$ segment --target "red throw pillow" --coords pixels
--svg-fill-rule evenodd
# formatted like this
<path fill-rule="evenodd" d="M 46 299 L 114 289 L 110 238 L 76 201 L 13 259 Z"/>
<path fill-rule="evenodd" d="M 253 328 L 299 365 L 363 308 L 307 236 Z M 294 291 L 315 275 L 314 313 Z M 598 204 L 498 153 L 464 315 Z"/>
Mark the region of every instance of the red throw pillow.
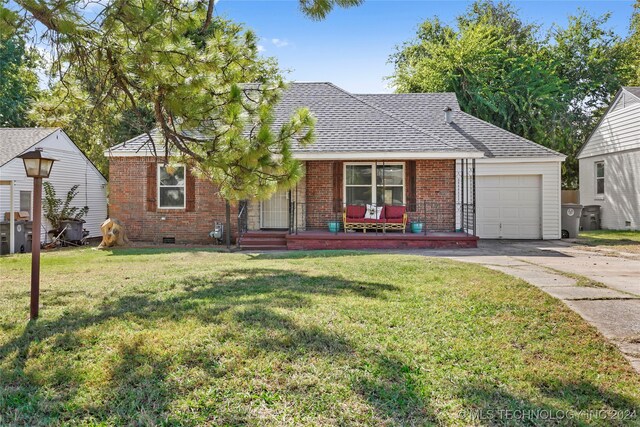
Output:
<path fill-rule="evenodd" d="M 404 206 L 385 206 L 385 218 L 390 219 L 402 219 L 406 209 Z"/>
<path fill-rule="evenodd" d="M 352 205 L 348 205 L 346 209 L 346 217 L 352 219 L 359 219 L 364 218 L 366 210 L 365 206 Z"/>

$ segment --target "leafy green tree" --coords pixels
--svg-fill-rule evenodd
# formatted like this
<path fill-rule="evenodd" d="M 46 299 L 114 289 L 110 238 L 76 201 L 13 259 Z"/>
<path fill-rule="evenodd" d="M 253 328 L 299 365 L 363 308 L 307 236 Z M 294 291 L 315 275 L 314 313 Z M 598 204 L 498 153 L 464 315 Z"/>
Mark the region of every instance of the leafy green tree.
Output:
<path fill-rule="evenodd" d="M 8 21 L 14 25 L 25 15 L 28 23 L 44 26 L 47 39 L 52 47 L 53 67 L 61 86 L 67 88 L 79 82 L 79 90 L 67 90 L 66 102 L 88 104 L 103 116 L 111 111 L 139 113 L 148 110 L 153 112 L 154 124 L 162 131 L 163 141 L 158 141 L 167 159 L 172 156 L 189 163 L 196 172 L 216 184 L 222 196 L 231 202 L 250 197 L 265 198 L 278 188 L 290 186 L 301 176 L 301 164 L 291 156 L 291 145 L 295 142 L 303 145 L 312 142 L 314 119 L 306 108 L 298 109 L 283 123 L 274 123 L 273 107 L 277 102 L 284 85 L 275 62 L 258 56 L 256 35 L 242 26 L 213 15 L 215 0 L 111 0 L 101 4 L 99 12 L 85 12 L 85 0 L 55 0 L 48 2 L 18 0 L 14 3 L 5 3 L 0 13 L 0 22 L 6 33 Z M 313 18 L 321 19 L 332 7 L 359 4 L 358 0 L 303 0 L 300 4 L 303 11 Z"/>
<path fill-rule="evenodd" d="M 418 30 L 417 39 L 404 44 L 391 58 L 395 65 L 395 72 L 391 79 L 398 92 L 419 92 L 450 91 L 456 93 L 462 109 L 467 112 L 527 138 L 539 141 L 545 139 L 549 124 L 562 109 L 562 105 L 558 100 L 565 89 L 564 82 L 553 73 L 553 66 L 539 57 L 540 46 L 536 38 L 537 27 L 521 22 L 512 8 L 508 4 L 483 1 L 472 5 L 467 13 L 458 18 L 458 28 L 445 26 L 436 18 L 424 22 Z"/>
<path fill-rule="evenodd" d="M 547 39 L 549 59 L 556 64 L 555 74 L 568 83 L 563 92 L 564 114 L 559 118 L 558 128 L 554 134 L 553 146 L 569 156 L 563 166 L 565 173 L 565 186 L 576 187 L 578 183 L 578 163 L 576 156 L 580 148 L 592 131 L 603 113 L 620 87 L 629 83 L 632 75 L 632 53 L 628 50 L 624 41 L 611 30 L 606 28 L 610 15 L 606 14 L 599 17 L 592 16 L 581 10 L 577 15 L 569 17 L 568 25 L 562 28 L 555 26 L 551 31 Z"/>
<path fill-rule="evenodd" d="M 629 84 L 638 73 L 637 42 L 625 41 L 606 28 L 609 16 L 592 17 L 583 12 L 571 17 L 566 27 L 554 26 L 546 37 L 540 37 L 538 26 L 521 21 L 514 7 L 505 2 L 479 1 L 472 4 L 466 13 L 457 18 L 457 27 L 445 26 L 436 18 L 427 20 L 419 27 L 416 38 L 399 47 L 390 59 L 396 67 L 391 79 L 398 92 L 452 91 L 456 93 L 463 110 L 491 123 L 569 155 L 563 166 L 563 183 L 568 189 L 577 187 L 578 167 L 575 156 L 620 85 Z M 637 30 L 639 19 L 636 12 L 631 26 Z"/>
<path fill-rule="evenodd" d="M 129 109 L 122 111 L 112 105 L 104 103 L 97 108 L 90 94 L 80 91 L 81 83 L 65 86 L 57 83 L 50 89 L 42 93 L 39 101 L 35 103 L 29 116 L 35 125 L 46 127 L 59 127 L 63 129 L 100 171 L 104 175 L 108 177 L 108 160 L 103 153 L 108 148 L 146 132 L 155 126 L 153 111 L 140 105 L 136 111 Z"/>
<path fill-rule="evenodd" d="M 630 34 L 627 43 L 627 50 L 628 54 L 632 59 L 632 67 L 631 71 L 632 75 L 630 79 L 629 85 L 640 86 L 640 8 L 640 0 L 636 0 L 630 26 Z"/>
<path fill-rule="evenodd" d="M 22 127 L 30 125 L 28 113 L 31 106 L 38 96 L 39 91 L 36 70 L 38 63 L 38 55 L 34 49 L 27 49 L 22 34 L 15 34 L 9 37 L 0 37 L 0 126 L 7 127 Z"/>

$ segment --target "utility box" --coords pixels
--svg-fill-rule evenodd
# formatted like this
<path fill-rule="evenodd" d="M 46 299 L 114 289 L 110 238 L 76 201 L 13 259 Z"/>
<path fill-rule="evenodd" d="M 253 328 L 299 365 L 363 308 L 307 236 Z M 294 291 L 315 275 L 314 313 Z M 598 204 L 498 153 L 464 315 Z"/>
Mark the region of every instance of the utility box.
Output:
<path fill-rule="evenodd" d="M 595 230 L 599 230 L 601 222 L 600 215 L 600 205 L 588 205 L 583 207 L 580 224 L 581 230 L 588 231 Z"/>
<path fill-rule="evenodd" d="M 579 204 L 561 204 L 562 216 L 562 238 L 576 238 L 579 233 L 581 217 L 583 206 Z"/>
<path fill-rule="evenodd" d="M 31 242 L 30 237 L 28 240 L 27 231 L 32 229 L 32 221 L 14 221 L 14 253 L 23 253 L 31 251 Z M 0 224 L 0 255 L 3 255 L 11 253 L 10 248 L 10 221 L 2 221 Z"/>

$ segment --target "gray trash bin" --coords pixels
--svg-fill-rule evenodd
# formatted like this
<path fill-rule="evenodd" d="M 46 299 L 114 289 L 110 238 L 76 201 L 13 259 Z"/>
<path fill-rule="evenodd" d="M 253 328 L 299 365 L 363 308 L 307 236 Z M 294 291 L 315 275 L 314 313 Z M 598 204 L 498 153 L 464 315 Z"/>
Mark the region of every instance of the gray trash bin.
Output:
<path fill-rule="evenodd" d="M 30 252 L 30 246 L 27 248 L 27 225 L 32 223 L 25 221 L 14 221 L 14 252 L 19 253 Z M 2 221 L 0 224 L 0 255 L 10 254 L 10 221 Z"/>
<path fill-rule="evenodd" d="M 588 205 L 583 207 L 580 223 L 581 230 L 587 231 L 600 229 L 600 205 Z"/>
<path fill-rule="evenodd" d="M 31 221 L 25 221 L 25 252 L 31 253 L 30 252 L 32 251 L 33 231 L 33 222 Z"/>
<path fill-rule="evenodd" d="M 60 222 L 61 228 L 66 228 L 64 235 L 64 240 L 68 242 L 72 242 L 78 245 L 83 238 L 83 226 L 85 222 L 84 220 L 65 220 Z"/>
<path fill-rule="evenodd" d="M 580 224 L 582 210 L 583 206 L 579 204 L 561 204 L 562 216 L 562 238 L 574 238 L 578 236 Z"/>

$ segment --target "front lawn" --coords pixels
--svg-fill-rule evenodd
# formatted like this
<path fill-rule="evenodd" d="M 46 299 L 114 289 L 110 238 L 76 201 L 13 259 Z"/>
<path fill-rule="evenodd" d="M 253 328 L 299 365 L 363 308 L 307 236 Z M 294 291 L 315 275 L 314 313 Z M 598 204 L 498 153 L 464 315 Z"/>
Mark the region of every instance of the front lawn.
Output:
<path fill-rule="evenodd" d="M 640 254 L 640 231 L 605 230 L 596 230 L 592 231 L 584 231 L 579 234 L 578 242 L 589 246 L 615 250 L 618 251 Z"/>
<path fill-rule="evenodd" d="M 43 254 L 41 319 L 28 324 L 29 255 L 0 257 L 0 424 L 177 425 L 539 425 L 555 414 L 557 424 L 630 425 L 640 418 L 640 379 L 617 350 L 563 304 L 522 281 L 478 266 L 413 256 L 334 252 L 269 255 L 226 254 L 207 251 L 138 250 L 100 251 L 83 249 Z M 531 410 L 526 417 L 505 410 Z"/>

